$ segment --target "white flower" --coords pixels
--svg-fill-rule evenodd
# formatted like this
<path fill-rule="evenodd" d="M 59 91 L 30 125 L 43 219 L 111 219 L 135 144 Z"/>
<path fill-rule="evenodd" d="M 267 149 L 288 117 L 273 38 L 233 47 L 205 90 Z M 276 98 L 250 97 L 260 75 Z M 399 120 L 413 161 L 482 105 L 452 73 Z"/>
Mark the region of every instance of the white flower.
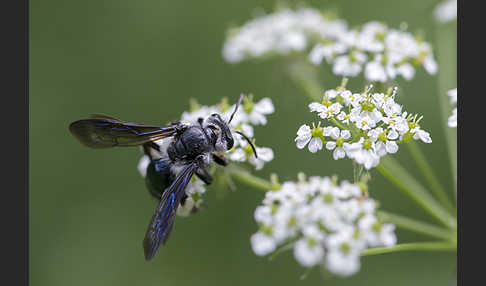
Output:
<path fill-rule="evenodd" d="M 326 261 L 326 265 L 332 272 L 342 276 L 348 276 L 357 272 L 360 267 L 359 254 L 366 245 L 365 241 L 354 239 L 353 235 L 356 230 L 352 227 L 348 227 L 335 234 L 330 236 L 327 243 L 329 249 L 329 253 Z"/>
<path fill-rule="evenodd" d="M 368 130 L 376 126 L 376 122 L 372 117 L 367 115 L 368 114 L 360 114 L 360 116 L 357 116 L 353 121 L 357 122 L 356 123 L 357 128 L 364 130 Z"/>
<path fill-rule="evenodd" d="M 147 172 L 147 168 L 150 163 L 150 159 L 147 155 L 143 155 L 140 159 L 138 164 L 137 167 L 138 170 L 142 177 L 145 177 Z"/>
<path fill-rule="evenodd" d="M 233 151 L 235 152 L 231 152 L 228 157 L 229 157 L 230 160 L 238 162 L 245 162 L 247 158 L 246 153 L 242 148 L 238 148 Z"/>
<path fill-rule="evenodd" d="M 320 117 L 324 119 L 331 118 L 332 118 L 340 113 L 342 106 L 340 103 L 337 102 L 332 104 L 329 107 L 324 105 L 323 104 L 322 110 L 319 114 Z"/>
<path fill-rule="evenodd" d="M 398 75 L 402 75 L 406 80 L 410 80 L 414 77 L 415 71 L 414 67 L 409 63 L 405 63 L 401 65 L 400 65 L 396 68 L 396 72 Z"/>
<path fill-rule="evenodd" d="M 235 139 L 235 145 L 233 150 L 229 153 L 228 157 L 231 161 L 242 162 L 247 162 L 255 166 L 255 169 L 258 170 L 262 169 L 265 163 L 270 161 L 274 159 L 274 154 L 272 149 L 267 147 L 261 147 L 255 146 L 255 150 L 257 154 L 258 159 L 253 152 L 253 150 L 246 140 L 240 139 Z"/>
<path fill-rule="evenodd" d="M 452 114 L 449 116 L 448 121 L 448 126 L 454 128 L 458 127 L 457 126 L 457 107 L 456 107 L 452 110 Z M 453 104 L 457 105 L 457 88 L 455 88 L 448 91 L 448 95 L 450 99 L 451 104 Z"/>
<path fill-rule="evenodd" d="M 375 149 L 378 156 L 383 156 L 388 153 L 393 154 L 398 151 L 398 144 L 393 140 L 397 140 L 399 137 L 399 133 L 394 130 L 390 129 L 387 133 L 383 128 L 379 127 L 368 132 L 368 135 L 373 142 L 375 142 Z"/>
<path fill-rule="evenodd" d="M 309 61 L 315 65 L 319 65 L 322 61 L 324 57 L 325 58 L 327 62 L 331 62 L 336 56 L 337 55 L 343 53 L 347 50 L 347 46 L 345 44 L 341 43 L 335 43 L 325 44 L 325 45 L 319 43 L 319 44 L 315 45 L 313 49 L 311 51 L 308 57 L 309 57 Z"/>
<path fill-rule="evenodd" d="M 324 111 L 326 107 L 321 103 L 316 102 L 312 102 L 309 106 L 308 105 L 310 112 L 316 112 L 320 113 Z"/>
<path fill-rule="evenodd" d="M 232 122 L 235 126 L 240 123 L 242 124 L 265 125 L 267 122 L 266 116 L 273 113 L 275 110 L 274 106 L 270 98 L 264 98 L 256 103 L 252 103 L 252 96 L 248 97 L 250 98 L 245 98 L 243 104 L 242 110 L 239 110 L 235 115 Z M 229 109 L 234 111 L 234 105 Z"/>
<path fill-rule="evenodd" d="M 457 126 L 457 108 L 455 108 L 452 110 L 452 114 L 449 116 L 448 121 L 448 126 L 454 128 L 458 127 Z"/>
<path fill-rule="evenodd" d="M 358 225 L 361 236 L 362 235 L 369 245 L 375 247 L 380 245 L 385 246 L 392 246 L 396 244 L 397 240 L 396 236 L 394 232 L 395 226 L 391 224 L 384 224 L 380 223 L 374 215 L 370 214 L 365 214 L 360 220 Z"/>
<path fill-rule="evenodd" d="M 351 138 L 351 134 L 348 130 L 344 130 L 340 131 L 339 128 L 335 127 L 330 127 L 333 129 L 329 131 L 329 136 L 331 136 L 331 138 L 337 141 L 328 141 L 326 144 L 326 149 L 330 150 L 334 150 L 333 152 L 333 156 L 334 160 L 337 160 L 345 157 L 346 153 L 343 147 L 344 141 L 349 139 Z"/>
<path fill-rule="evenodd" d="M 348 157 L 353 159 L 359 164 L 363 165 L 367 169 L 378 166 L 380 157 L 376 154 L 375 150 L 375 144 L 369 139 L 365 140 L 362 136 L 359 141 L 352 143 L 344 143 L 343 146 L 346 153 Z"/>
<path fill-rule="evenodd" d="M 360 50 L 372 52 L 377 53 L 383 51 L 385 46 L 381 37 L 387 34 L 387 27 L 382 23 L 377 22 L 373 21 L 367 23 L 363 25 L 361 31 L 356 40 L 356 45 Z"/>
<path fill-rule="evenodd" d="M 188 196 L 190 196 L 194 194 L 204 194 L 206 190 L 203 181 L 196 177 L 193 177 L 193 178 L 188 185 L 185 191 Z"/>
<path fill-rule="evenodd" d="M 436 6 L 434 10 L 434 16 L 437 21 L 443 23 L 449 22 L 457 19 L 457 0 L 445 0 L 447 1 L 443 1 Z"/>
<path fill-rule="evenodd" d="M 345 55 L 337 57 L 334 62 L 333 69 L 333 73 L 337 75 L 349 76 L 352 77 L 357 76 L 361 72 L 362 68 L 362 64 L 366 61 L 367 57 L 364 53 L 356 52 L 351 55 Z"/>
<path fill-rule="evenodd" d="M 327 256 L 326 263 L 327 261 L 326 265 L 330 271 L 336 274 L 343 276 L 349 276 L 359 271 L 360 267 L 360 263 L 359 256 L 355 255 L 349 255 L 341 252 L 337 250 L 332 250 Z"/>
<path fill-rule="evenodd" d="M 323 247 L 314 241 L 313 240 L 309 241 L 309 239 L 304 238 L 299 240 L 295 243 L 294 250 L 294 255 L 296 259 L 302 266 L 306 267 L 310 267 L 315 265 L 321 262 L 324 255 L 324 251 Z"/>
<path fill-rule="evenodd" d="M 365 76 L 367 80 L 374 82 L 386 82 L 387 80 L 387 75 L 385 69 L 379 61 L 374 60 L 368 63 L 367 64 L 365 68 Z"/>
<path fill-rule="evenodd" d="M 189 216 L 194 209 L 194 208 L 198 208 L 201 204 L 202 203 L 202 199 L 197 199 L 197 201 L 195 201 L 193 197 L 189 196 L 190 197 L 187 197 L 183 205 L 181 203 L 177 209 L 176 214 L 179 216 Z"/>
<path fill-rule="evenodd" d="M 258 223 L 266 225 L 270 225 L 272 221 L 272 208 L 266 205 L 262 206 L 259 206 L 255 209 L 254 216 L 255 221 Z"/>
<path fill-rule="evenodd" d="M 451 105 L 452 104 L 456 104 L 457 102 L 457 88 L 453 88 L 455 89 L 452 89 L 448 91 L 448 95 L 450 98 Z"/>
<path fill-rule="evenodd" d="M 319 137 L 314 137 L 311 129 L 308 125 L 304 124 L 299 128 L 297 132 L 297 136 L 295 139 L 296 144 L 299 149 L 303 149 L 308 143 L 308 148 L 310 152 L 314 153 L 322 149 L 323 145 L 322 139 Z"/>
<path fill-rule="evenodd" d="M 251 236 L 251 245 L 253 250 L 256 255 L 263 256 L 272 252 L 276 249 L 276 243 L 274 239 L 270 236 L 257 232 Z"/>
<path fill-rule="evenodd" d="M 192 123 L 196 123 L 199 118 L 206 118 L 210 115 L 214 113 L 220 113 L 220 111 L 214 106 L 201 106 L 196 110 L 191 112 L 187 112 L 187 111 L 183 112 L 181 116 L 181 121 L 183 122 Z"/>
<path fill-rule="evenodd" d="M 414 128 L 409 131 L 413 134 L 413 139 L 422 141 L 425 143 L 432 143 L 432 140 L 429 133 L 417 127 Z"/>
<path fill-rule="evenodd" d="M 274 158 L 274 154 L 272 149 L 267 147 L 254 147 L 256 148 L 256 152 L 258 155 L 258 159 L 254 156 L 250 156 L 248 160 L 249 163 L 255 166 L 255 169 L 258 170 L 262 169 L 265 163 L 268 162 L 272 161 Z"/>

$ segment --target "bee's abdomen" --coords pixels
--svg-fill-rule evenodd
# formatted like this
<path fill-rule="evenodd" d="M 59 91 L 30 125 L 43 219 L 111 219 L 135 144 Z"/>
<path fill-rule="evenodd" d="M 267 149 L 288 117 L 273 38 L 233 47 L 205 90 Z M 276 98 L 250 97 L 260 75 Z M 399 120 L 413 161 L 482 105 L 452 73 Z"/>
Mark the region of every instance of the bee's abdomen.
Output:
<path fill-rule="evenodd" d="M 169 187 L 172 182 L 172 178 L 171 167 L 172 164 L 169 158 L 164 158 L 151 161 L 147 168 L 147 173 L 145 179 L 146 185 L 151 195 L 158 199 L 159 199 L 166 188 Z"/>

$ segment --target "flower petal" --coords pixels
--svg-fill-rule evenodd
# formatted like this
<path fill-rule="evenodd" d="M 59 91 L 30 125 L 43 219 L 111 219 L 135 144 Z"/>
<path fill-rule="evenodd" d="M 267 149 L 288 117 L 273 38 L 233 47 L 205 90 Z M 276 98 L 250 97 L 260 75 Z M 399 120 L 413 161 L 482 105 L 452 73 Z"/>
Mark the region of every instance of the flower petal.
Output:
<path fill-rule="evenodd" d="M 323 145 L 323 143 L 321 139 L 317 137 L 313 137 L 310 141 L 308 147 L 309 151 L 313 153 L 317 152 L 317 151 L 322 149 Z"/>

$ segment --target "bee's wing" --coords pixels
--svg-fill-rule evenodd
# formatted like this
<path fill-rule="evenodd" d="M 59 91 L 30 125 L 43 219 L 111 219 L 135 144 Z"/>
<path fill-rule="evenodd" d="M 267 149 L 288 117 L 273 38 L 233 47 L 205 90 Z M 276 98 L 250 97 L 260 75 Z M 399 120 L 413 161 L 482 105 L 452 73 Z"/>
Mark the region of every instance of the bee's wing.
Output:
<path fill-rule="evenodd" d="M 106 148 L 118 146 L 134 146 L 168 137 L 173 136 L 177 133 L 177 125 L 161 126 L 150 126 L 126 122 L 104 115 L 93 115 L 91 118 L 83 119 L 70 123 L 69 129 L 74 136 L 83 144 L 92 148 Z"/>
<path fill-rule="evenodd" d="M 151 260 L 156 253 L 161 243 L 165 244 L 171 232 L 175 220 L 176 212 L 181 200 L 185 193 L 186 188 L 197 168 L 197 163 L 193 162 L 185 166 L 180 173 L 179 173 L 174 181 L 163 193 L 160 201 L 151 220 L 144 239 L 143 243 L 145 258 L 147 261 Z"/>

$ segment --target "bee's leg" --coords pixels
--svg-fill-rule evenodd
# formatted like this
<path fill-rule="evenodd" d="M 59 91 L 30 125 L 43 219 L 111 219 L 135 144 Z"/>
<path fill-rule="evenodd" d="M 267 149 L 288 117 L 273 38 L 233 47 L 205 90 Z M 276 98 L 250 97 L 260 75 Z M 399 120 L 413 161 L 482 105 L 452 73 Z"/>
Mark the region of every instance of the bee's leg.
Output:
<path fill-rule="evenodd" d="M 229 164 L 228 160 L 223 156 L 225 155 L 220 155 L 213 153 L 212 154 L 212 158 L 214 162 L 222 166 L 227 166 Z"/>
<path fill-rule="evenodd" d="M 197 177 L 201 179 L 205 184 L 209 185 L 213 182 L 213 178 L 209 173 L 206 167 L 202 166 L 198 168 L 196 172 Z"/>
<path fill-rule="evenodd" d="M 161 157 L 160 150 L 160 146 L 154 142 L 151 141 L 143 144 L 143 150 L 145 154 L 146 155 L 152 160 L 160 159 Z"/>
<path fill-rule="evenodd" d="M 199 117 L 197 121 L 201 127 L 202 129 L 203 127 L 203 123 L 204 119 L 201 117 Z"/>
<path fill-rule="evenodd" d="M 184 194 L 180 202 L 180 203 L 183 207 L 185 203 L 187 198 L 188 198 L 187 194 Z"/>

